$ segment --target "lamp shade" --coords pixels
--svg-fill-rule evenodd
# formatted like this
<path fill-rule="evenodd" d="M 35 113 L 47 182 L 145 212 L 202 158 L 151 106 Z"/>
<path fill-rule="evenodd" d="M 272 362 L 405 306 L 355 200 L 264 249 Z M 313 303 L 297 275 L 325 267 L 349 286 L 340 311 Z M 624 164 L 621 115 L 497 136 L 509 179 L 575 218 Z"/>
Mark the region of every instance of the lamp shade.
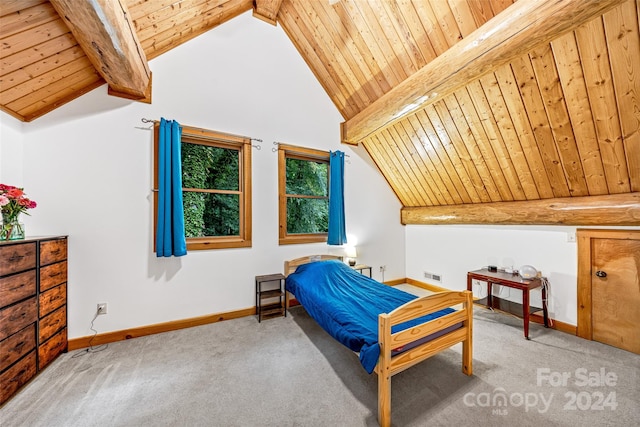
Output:
<path fill-rule="evenodd" d="M 357 256 L 357 251 L 355 246 L 347 246 L 345 249 L 345 256 L 349 258 L 356 258 Z"/>

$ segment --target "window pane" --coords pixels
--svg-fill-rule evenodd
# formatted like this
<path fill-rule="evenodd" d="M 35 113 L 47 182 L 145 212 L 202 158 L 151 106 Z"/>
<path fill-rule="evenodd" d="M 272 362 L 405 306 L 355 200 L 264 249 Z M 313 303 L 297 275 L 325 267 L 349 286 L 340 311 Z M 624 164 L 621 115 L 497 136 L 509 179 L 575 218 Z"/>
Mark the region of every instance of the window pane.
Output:
<path fill-rule="evenodd" d="M 183 202 L 185 217 L 185 232 L 187 237 L 224 236 L 238 236 L 240 233 L 240 196 L 236 194 L 222 194 L 187 192 L 183 192 Z"/>
<path fill-rule="evenodd" d="M 239 191 L 239 151 L 237 150 L 184 142 L 182 144 L 182 165 L 183 187 L 188 188 L 193 188 L 227 190 Z"/>
<path fill-rule="evenodd" d="M 328 199 L 316 199 L 291 197 L 287 199 L 287 233 L 292 234 L 324 233 L 328 232 Z"/>
<path fill-rule="evenodd" d="M 321 196 L 327 197 L 328 193 L 328 164 L 323 162 L 319 162 L 289 158 L 286 158 L 286 194 Z"/>

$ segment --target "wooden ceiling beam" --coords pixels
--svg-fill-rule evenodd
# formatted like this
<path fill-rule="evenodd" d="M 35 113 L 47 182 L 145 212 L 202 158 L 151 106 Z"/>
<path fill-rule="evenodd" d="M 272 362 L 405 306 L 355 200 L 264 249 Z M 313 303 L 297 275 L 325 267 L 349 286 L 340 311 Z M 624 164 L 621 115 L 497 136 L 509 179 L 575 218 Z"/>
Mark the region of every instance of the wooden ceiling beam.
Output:
<path fill-rule="evenodd" d="M 640 192 L 622 194 L 594 196 L 573 197 L 509 202 L 484 203 L 428 207 L 406 207 L 401 209 L 401 223 L 405 225 L 410 224 L 428 224 L 432 225 L 459 224 L 539 225 L 628 226 L 640 226 Z"/>
<path fill-rule="evenodd" d="M 126 97 L 130 99 L 144 99 L 149 97 L 151 74 L 145 54 L 140 44 L 124 0 L 94 0 L 90 1 L 62 0 L 51 0 L 51 3 L 66 24 L 93 65 L 109 85 L 110 93 Z"/>
<path fill-rule="evenodd" d="M 366 137 L 424 108 L 481 76 L 551 40 L 583 24 L 626 0 L 538 0 L 534 1 L 522 0 L 516 2 L 426 65 L 350 119 L 341 124 L 342 142 L 356 144 Z"/>
<path fill-rule="evenodd" d="M 257 18 L 273 25 L 277 25 L 277 18 L 278 12 L 283 0 L 255 0 L 255 4 L 253 12 L 253 16 Z"/>

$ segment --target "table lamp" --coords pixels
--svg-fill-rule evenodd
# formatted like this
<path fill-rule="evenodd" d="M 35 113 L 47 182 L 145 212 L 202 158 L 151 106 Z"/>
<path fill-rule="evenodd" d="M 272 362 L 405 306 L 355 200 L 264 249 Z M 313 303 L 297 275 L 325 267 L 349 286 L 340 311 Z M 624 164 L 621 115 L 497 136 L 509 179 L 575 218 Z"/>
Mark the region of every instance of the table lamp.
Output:
<path fill-rule="evenodd" d="M 345 249 L 345 256 L 347 257 L 349 265 L 353 267 L 354 265 L 355 267 L 356 263 L 357 251 L 355 246 L 347 246 Z"/>

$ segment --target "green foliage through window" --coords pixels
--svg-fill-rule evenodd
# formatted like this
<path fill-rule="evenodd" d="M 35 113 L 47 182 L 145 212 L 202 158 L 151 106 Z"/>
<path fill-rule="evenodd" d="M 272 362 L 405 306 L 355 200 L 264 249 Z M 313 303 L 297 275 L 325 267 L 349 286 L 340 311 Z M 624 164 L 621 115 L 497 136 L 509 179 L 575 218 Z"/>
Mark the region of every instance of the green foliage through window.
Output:
<path fill-rule="evenodd" d="M 328 163 L 322 161 L 306 160 L 290 157 L 286 159 L 287 234 L 305 234 L 328 233 Z"/>
<path fill-rule="evenodd" d="M 240 232 L 240 158 L 238 150 L 182 140 L 182 150 L 183 202 L 184 209 L 186 237 L 227 236 L 238 236 Z"/>

